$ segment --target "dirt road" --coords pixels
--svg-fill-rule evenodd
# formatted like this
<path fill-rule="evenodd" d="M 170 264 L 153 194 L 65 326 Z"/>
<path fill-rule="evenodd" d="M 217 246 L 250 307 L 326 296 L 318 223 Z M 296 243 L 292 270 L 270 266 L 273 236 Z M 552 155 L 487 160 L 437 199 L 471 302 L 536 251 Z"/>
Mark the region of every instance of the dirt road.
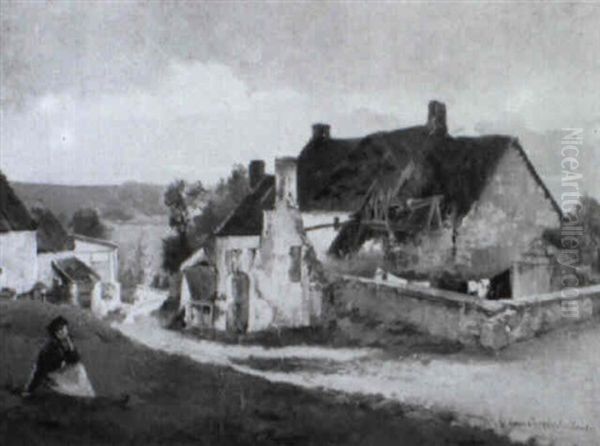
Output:
<path fill-rule="evenodd" d="M 600 445 L 600 376 L 600 328 L 597 324 L 568 331 L 558 332 L 530 342 L 517 345 L 495 357 L 461 353 L 446 355 L 431 354 L 398 358 L 377 349 L 338 349 L 315 347 L 264 348 L 253 346 L 232 346 L 209 341 L 191 339 L 175 332 L 162 330 L 150 319 L 142 318 L 119 327 L 124 334 L 152 348 L 187 356 L 197 362 L 228 365 L 238 371 L 277 382 L 288 383 L 304 387 L 334 390 L 352 394 L 379 395 L 389 400 L 458 413 L 462 419 L 474 425 L 486 426 L 521 441 L 534 437 L 543 443 L 566 445 Z"/>

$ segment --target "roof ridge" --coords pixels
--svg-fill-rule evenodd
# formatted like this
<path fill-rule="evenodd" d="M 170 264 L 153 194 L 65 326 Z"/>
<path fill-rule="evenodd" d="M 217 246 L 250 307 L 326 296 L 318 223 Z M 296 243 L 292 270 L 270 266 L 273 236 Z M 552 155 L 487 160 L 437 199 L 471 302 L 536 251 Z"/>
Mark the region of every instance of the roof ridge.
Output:
<path fill-rule="evenodd" d="M 81 234 L 73 233 L 68 235 L 72 236 L 74 239 L 78 239 L 82 241 L 86 241 L 111 247 L 118 248 L 118 244 L 114 243 L 109 240 L 96 238 L 83 235 Z"/>
<path fill-rule="evenodd" d="M 550 190 L 548 188 L 545 183 L 541 178 L 528 156 L 517 137 L 511 137 L 512 147 L 516 148 L 517 151 L 524 160 L 528 169 L 538 184 L 543 190 L 546 197 L 549 200 L 556 211 L 558 213 L 561 220 L 564 218 L 564 215 L 561 208 L 556 201 Z"/>

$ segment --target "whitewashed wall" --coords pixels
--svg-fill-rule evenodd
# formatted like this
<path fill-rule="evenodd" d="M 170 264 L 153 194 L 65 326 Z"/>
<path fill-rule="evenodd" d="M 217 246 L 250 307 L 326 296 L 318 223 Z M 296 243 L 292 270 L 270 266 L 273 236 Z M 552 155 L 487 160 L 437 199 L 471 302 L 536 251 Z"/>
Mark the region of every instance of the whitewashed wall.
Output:
<path fill-rule="evenodd" d="M 62 251 L 58 252 L 46 253 L 41 253 L 37 255 L 38 263 L 38 278 L 37 280 L 51 287 L 55 273 L 52 267 L 52 262 L 58 260 L 69 257 L 71 257 L 74 255 L 73 251 Z"/>
<path fill-rule="evenodd" d="M 217 237 L 215 245 L 215 255 L 218 278 L 217 285 L 218 299 L 215 305 L 217 309 L 215 316 L 214 325 L 217 330 L 227 330 L 227 320 L 233 300 L 231 289 L 231 271 L 232 269 L 247 273 L 253 267 L 260 243 L 260 236 L 228 236 L 226 237 Z M 250 293 L 252 293 L 253 287 L 252 279 L 250 276 Z M 238 255 L 232 257 L 232 250 L 237 250 Z"/>
<path fill-rule="evenodd" d="M 0 288 L 7 287 L 15 289 L 17 293 L 22 293 L 31 290 L 37 279 L 37 244 L 35 231 L 13 231 L 5 233 L 0 233 L 0 267 L 2 271 L 0 275 Z"/>
<path fill-rule="evenodd" d="M 118 282 L 118 257 L 117 248 L 97 243 L 81 240 L 76 238 L 73 255 L 91 267 L 101 278 L 102 282 Z"/>
<path fill-rule="evenodd" d="M 226 330 L 231 328 L 232 309 L 234 305 L 232 285 L 236 273 L 245 273 L 249 281 L 248 320 L 247 330 L 251 332 L 273 328 L 309 326 L 321 317 L 321 286 L 313 280 L 312 270 L 317 259 L 308 255 L 313 249 L 303 230 L 301 213 L 296 208 L 284 202 L 279 202 L 275 210 L 264 212 L 262 236 L 234 237 L 218 237 L 216 243 L 216 264 L 218 272 L 218 292 L 219 298 L 216 303 L 215 326 L 216 330 Z"/>

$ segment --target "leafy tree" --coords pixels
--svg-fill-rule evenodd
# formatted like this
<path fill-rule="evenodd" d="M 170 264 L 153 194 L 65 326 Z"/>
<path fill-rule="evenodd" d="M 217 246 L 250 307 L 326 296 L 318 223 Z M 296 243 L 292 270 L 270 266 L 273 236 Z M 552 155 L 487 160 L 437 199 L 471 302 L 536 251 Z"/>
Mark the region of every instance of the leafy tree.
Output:
<path fill-rule="evenodd" d="M 186 184 L 184 180 L 177 180 L 170 184 L 165 192 L 164 201 L 169 211 L 169 225 L 175 233 L 163 240 L 163 268 L 169 272 L 176 272 L 183 261 L 205 242 L 218 226 L 241 201 L 250 192 L 247 172 L 244 166 L 238 164 L 233 166 L 232 170 L 227 179 L 221 179 L 216 186 L 211 190 L 206 189 L 201 181 L 190 184 Z"/>
<path fill-rule="evenodd" d="M 596 242 L 600 242 L 600 204 L 597 200 L 590 196 L 584 196 L 581 201 L 581 208 L 580 213 L 581 219 L 584 229 Z"/>
<path fill-rule="evenodd" d="M 163 260 L 162 265 L 165 270 L 170 273 L 174 273 L 178 271 L 180 266 L 193 252 L 187 238 L 183 238 L 177 235 L 165 237 L 162 242 L 162 248 Z"/>
<path fill-rule="evenodd" d="M 92 208 L 82 208 L 75 212 L 69 225 L 74 233 L 95 238 L 106 238 L 107 234 L 107 228 L 101 221 L 97 210 Z"/>
<path fill-rule="evenodd" d="M 584 196 L 581 201 L 581 207 L 579 211 L 579 217 L 584 234 L 582 246 L 582 260 L 584 264 L 588 264 L 592 266 L 596 273 L 600 273 L 600 203 L 592 197 L 588 196 Z"/>
<path fill-rule="evenodd" d="M 185 198 L 186 183 L 182 180 L 176 180 L 168 186 L 164 196 L 164 204 L 168 207 L 169 215 L 169 225 L 180 237 L 185 238 L 188 229 L 189 217 L 188 207 Z"/>
<path fill-rule="evenodd" d="M 570 259 L 575 267 L 582 268 L 590 268 L 591 275 L 587 279 L 596 282 L 600 281 L 600 203 L 595 199 L 589 196 L 583 196 L 579 205 L 570 212 L 565 215 L 562 229 L 549 230 L 544 234 L 546 239 L 559 249 L 567 249 L 572 253 Z M 577 228 L 573 236 L 570 232 L 562 232 L 570 227 Z"/>

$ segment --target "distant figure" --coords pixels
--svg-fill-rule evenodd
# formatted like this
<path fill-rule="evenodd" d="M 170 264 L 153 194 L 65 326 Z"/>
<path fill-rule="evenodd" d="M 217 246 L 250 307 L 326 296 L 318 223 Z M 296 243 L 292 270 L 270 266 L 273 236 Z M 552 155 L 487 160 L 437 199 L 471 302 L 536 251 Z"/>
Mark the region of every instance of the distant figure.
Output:
<path fill-rule="evenodd" d="M 22 396 L 26 397 L 38 389 L 45 388 L 60 393 L 73 396 L 94 397 L 95 393 L 87 376 L 85 369 L 80 361 L 80 357 L 70 337 L 67 320 L 60 315 L 50 322 L 47 328 L 49 339 L 39 354 L 30 379 Z"/>

